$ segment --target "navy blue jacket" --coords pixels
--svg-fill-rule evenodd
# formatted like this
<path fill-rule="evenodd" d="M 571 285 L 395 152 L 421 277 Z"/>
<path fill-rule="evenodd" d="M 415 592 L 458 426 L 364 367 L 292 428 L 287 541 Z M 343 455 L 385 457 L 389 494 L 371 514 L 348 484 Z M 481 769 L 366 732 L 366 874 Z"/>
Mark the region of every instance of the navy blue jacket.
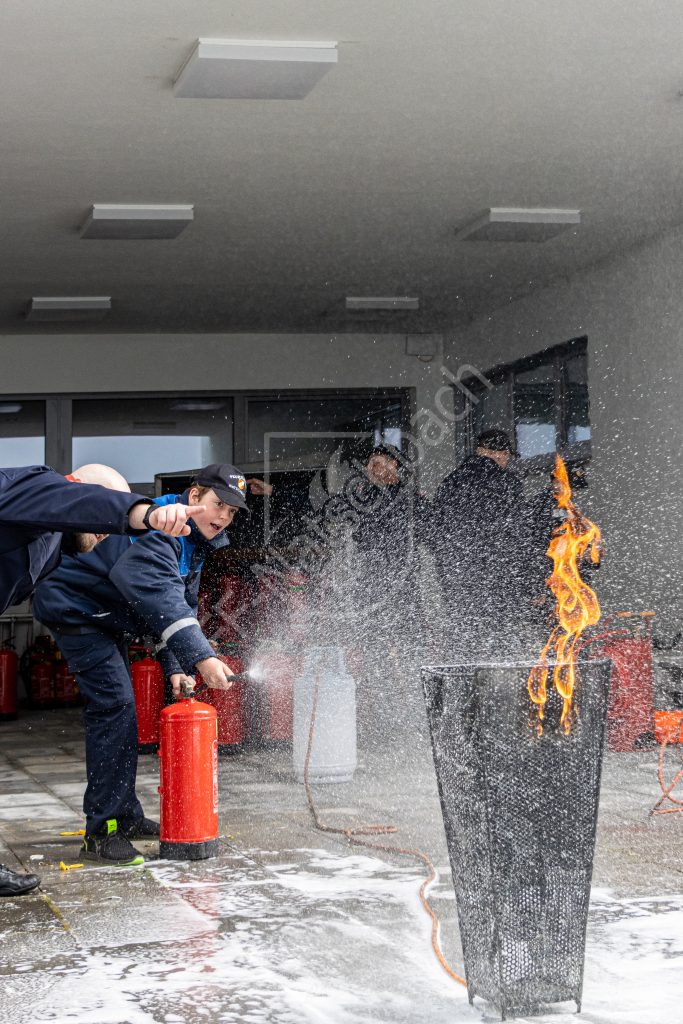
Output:
<path fill-rule="evenodd" d="M 185 584 L 178 571 L 181 546 L 178 539 L 151 530 L 134 544 L 129 538 L 110 537 L 89 554 L 65 557 L 60 567 L 37 588 L 34 600 L 34 612 L 41 621 L 59 632 L 60 625 L 115 633 L 152 634 L 162 645 L 162 660 L 166 674 L 182 671 L 191 674 L 198 662 L 215 654 L 200 628 L 193 608 L 186 601 Z"/>
<path fill-rule="evenodd" d="M 60 563 L 62 534 L 72 532 L 110 533 L 117 534 L 133 533 L 128 524 L 128 515 L 133 505 L 150 500 L 140 495 L 115 491 L 96 485 L 71 482 L 45 465 L 0 469 L 0 613 L 29 596 L 37 583 Z"/>

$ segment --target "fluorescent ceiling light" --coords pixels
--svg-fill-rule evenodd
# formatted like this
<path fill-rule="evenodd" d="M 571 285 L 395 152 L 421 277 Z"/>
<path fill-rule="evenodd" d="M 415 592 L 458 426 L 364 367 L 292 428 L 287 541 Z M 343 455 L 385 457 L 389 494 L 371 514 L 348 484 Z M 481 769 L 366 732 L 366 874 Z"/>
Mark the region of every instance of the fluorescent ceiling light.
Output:
<path fill-rule="evenodd" d="M 490 208 L 470 224 L 456 232 L 456 240 L 500 242 L 544 242 L 570 227 L 580 224 L 580 211 L 572 209 L 520 208 Z"/>
<path fill-rule="evenodd" d="M 6 415 L 15 414 L 21 411 L 23 407 L 21 403 L 3 402 L 0 405 L 0 414 Z"/>
<path fill-rule="evenodd" d="M 26 314 L 26 320 L 34 322 L 81 321 L 95 321 L 104 319 L 111 310 L 111 298 L 102 296 L 83 296 L 63 297 L 33 297 L 30 302 Z"/>
<path fill-rule="evenodd" d="M 190 204 L 94 204 L 81 230 L 81 237 L 88 239 L 167 239 L 176 237 L 194 220 L 194 206 Z"/>
<path fill-rule="evenodd" d="M 320 42 L 219 39 L 199 38 L 175 80 L 174 95 L 182 98 L 234 99 L 303 99 L 337 61 L 337 43 L 332 41 Z"/>
<path fill-rule="evenodd" d="M 402 311 L 419 309 L 419 298 L 404 296 L 370 297 L 348 296 L 345 300 L 345 307 L 347 311 L 371 310 Z"/>

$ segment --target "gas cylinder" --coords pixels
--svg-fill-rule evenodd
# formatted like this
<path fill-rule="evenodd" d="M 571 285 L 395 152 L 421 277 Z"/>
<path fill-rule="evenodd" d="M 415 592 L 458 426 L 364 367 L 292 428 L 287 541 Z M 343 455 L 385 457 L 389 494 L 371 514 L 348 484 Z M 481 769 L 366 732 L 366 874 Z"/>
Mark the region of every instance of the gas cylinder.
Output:
<path fill-rule="evenodd" d="M 40 709 L 51 708 L 54 704 L 54 665 L 52 661 L 42 660 L 34 660 L 31 666 L 30 673 L 30 695 L 32 708 Z"/>
<path fill-rule="evenodd" d="M 215 708 L 189 697 L 163 709 L 161 716 L 160 739 L 161 779 L 160 858 L 174 860 L 200 860 L 216 856 L 218 851 L 218 761 L 217 716 Z"/>
<path fill-rule="evenodd" d="M 218 753 L 231 753 L 241 748 L 245 738 L 245 721 L 243 695 L 244 689 L 242 680 L 235 680 L 229 690 L 206 688 L 202 690 L 199 699 L 215 708 L 217 715 Z M 244 664 L 236 652 L 218 656 L 220 660 L 226 664 L 235 675 L 244 672 Z M 197 675 L 197 682 L 201 682 L 201 676 Z M 226 647 L 235 647 L 238 645 L 226 645 Z"/>
<path fill-rule="evenodd" d="M 164 703 L 164 676 L 162 666 L 154 658 L 146 657 L 133 662 L 131 666 L 131 677 L 135 701 L 138 732 L 138 749 L 142 754 L 156 751 L 159 741 L 160 716 Z"/>
<path fill-rule="evenodd" d="M 334 647 L 311 648 L 305 657 L 303 670 L 294 687 L 293 761 L 296 778 L 303 783 L 311 725 L 313 720 L 313 738 L 308 769 L 309 781 L 316 783 L 348 782 L 352 780 L 357 763 L 356 750 L 357 741 L 356 726 L 355 681 L 347 671 L 342 650 Z"/>
<path fill-rule="evenodd" d="M 77 706 L 80 702 L 80 694 L 75 676 L 70 671 L 68 665 L 64 659 L 57 661 L 54 673 L 54 697 L 55 705 L 59 707 L 70 707 Z"/>
<path fill-rule="evenodd" d="M 16 652 L 10 644 L 6 643 L 0 650 L 0 720 L 12 720 L 17 718 L 17 692 L 18 658 Z"/>
<path fill-rule="evenodd" d="M 247 698 L 245 702 L 249 709 L 251 739 L 255 745 L 266 746 L 292 742 L 292 735 L 294 682 L 302 672 L 303 658 L 273 648 L 262 647 L 249 667 L 250 680 L 247 689 Z"/>

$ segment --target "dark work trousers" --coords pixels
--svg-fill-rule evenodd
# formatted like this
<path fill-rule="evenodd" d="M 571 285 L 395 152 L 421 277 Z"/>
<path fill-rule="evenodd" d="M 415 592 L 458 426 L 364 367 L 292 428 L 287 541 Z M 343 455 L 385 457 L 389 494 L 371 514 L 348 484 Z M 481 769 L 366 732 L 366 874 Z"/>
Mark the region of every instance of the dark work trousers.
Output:
<path fill-rule="evenodd" d="M 143 810 L 135 793 L 137 765 L 137 720 L 126 646 L 121 635 L 96 631 L 75 635 L 67 635 L 53 631 L 57 643 L 72 672 L 76 677 L 84 702 L 87 784 L 83 805 L 86 818 L 86 833 L 90 835 L 105 832 L 107 820 L 116 819 L 120 826 L 143 816 Z"/>

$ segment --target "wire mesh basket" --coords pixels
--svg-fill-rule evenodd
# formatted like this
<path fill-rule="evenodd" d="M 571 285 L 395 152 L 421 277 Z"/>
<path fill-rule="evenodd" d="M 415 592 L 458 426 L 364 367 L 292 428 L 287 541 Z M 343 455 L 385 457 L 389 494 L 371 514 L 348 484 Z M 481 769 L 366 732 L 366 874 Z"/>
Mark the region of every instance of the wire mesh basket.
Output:
<path fill-rule="evenodd" d="M 468 664 L 422 668 L 436 770 L 455 889 L 470 1003 L 477 994 L 499 1007 L 502 1019 L 514 1012 L 532 1012 L 544 1004 L 574 1000 L 580 1011 L 587 916 L 597 820 L 600 779 L 610 677 L 610 662 L 593 662 L 577 665 L 576 716 L 568 736 L 559 726 L 561 700 L 550 690 L 542 735 L 526 686 L 532 664 Z"/>

